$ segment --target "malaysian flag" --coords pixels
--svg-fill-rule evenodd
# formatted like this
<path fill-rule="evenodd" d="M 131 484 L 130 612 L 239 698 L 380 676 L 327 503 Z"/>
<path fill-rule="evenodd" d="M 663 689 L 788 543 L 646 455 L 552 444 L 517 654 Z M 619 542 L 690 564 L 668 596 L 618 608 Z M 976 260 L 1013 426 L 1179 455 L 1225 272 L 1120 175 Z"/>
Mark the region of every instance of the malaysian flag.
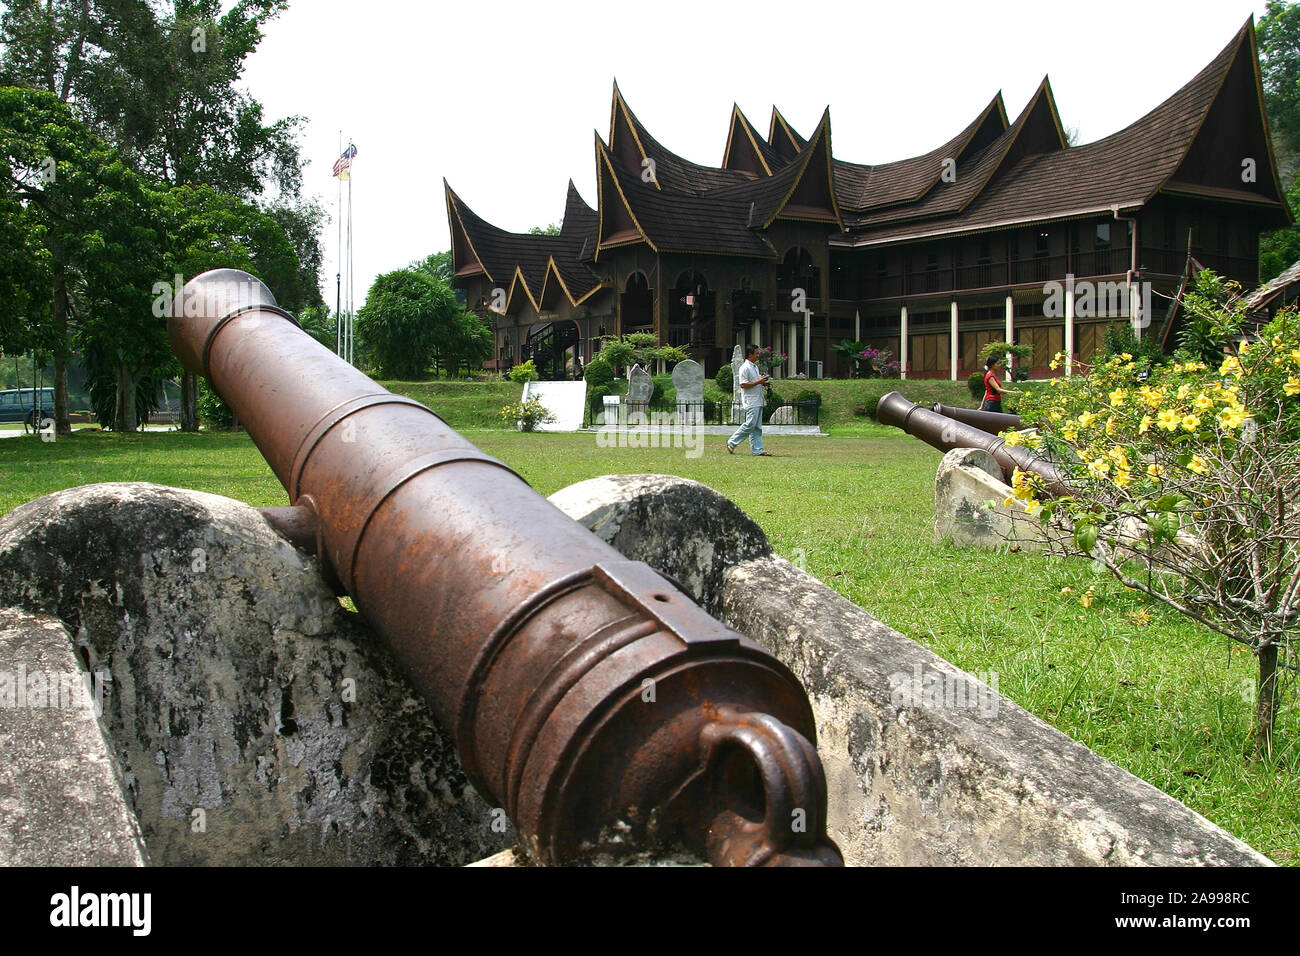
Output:
<path fill-rule="evenodd" d="M 332 173 L 335 177 L 339 177 L 350 169 L 352 158 L 358 153 L 355 145 L 349 144 L 333 165 Z"/>

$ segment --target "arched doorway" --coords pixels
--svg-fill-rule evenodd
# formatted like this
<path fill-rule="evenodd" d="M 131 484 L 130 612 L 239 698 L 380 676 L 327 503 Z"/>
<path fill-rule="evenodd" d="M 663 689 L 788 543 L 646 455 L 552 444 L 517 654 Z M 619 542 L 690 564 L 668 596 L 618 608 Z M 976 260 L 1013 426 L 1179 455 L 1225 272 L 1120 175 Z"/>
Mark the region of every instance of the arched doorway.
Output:
<path fill-rule="evenodd" d="M 709 289 L 707 281 L 701 273 L 691 270 L 680 273 L 669 295 L 669 344 L 686 348 L 712 348 L 715 344 L 716 293 Z"/>
<path fill-rule="evenodd" d="M 649 287 L 648 280 L 644 273 L 638 271 L 631 274 L 626 281 L 625 289 L 621 296 L 620 308 L 621 312 L 621 326 L 624 333 L 639 331 L 653 331 L 653 295 Z"/>

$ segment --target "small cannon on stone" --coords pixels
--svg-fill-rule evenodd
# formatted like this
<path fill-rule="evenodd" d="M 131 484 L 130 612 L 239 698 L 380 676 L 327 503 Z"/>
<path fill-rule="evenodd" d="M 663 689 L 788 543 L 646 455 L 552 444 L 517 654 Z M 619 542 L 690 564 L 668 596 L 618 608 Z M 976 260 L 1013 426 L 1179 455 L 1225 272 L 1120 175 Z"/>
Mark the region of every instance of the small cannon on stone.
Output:
<path fill-rule="evenodd" d="M 478 450 L 425 406 L 382 388 L 309 337 L 253 275 L 223 268 L 194 278 L 173 305 L 168 336 L 185 367 L 204 376 L 235 413 L 289 494 L 291 508 L 267 510 L 268 518 L 291 539 L 312 551 L 392 649 L 455 743 L 464 769 L 481 794 L 506 809 L 535 859 L 549 864 L 678 844 L 720 865 L 841 865 L 841 855 L 826 833 L 826 788 L 809 700 L 792 672 L 753 641 L 716 621 L 647 564 L 630 561 L 543 499 L 507 466 Z"/>
<path fill-rule="evenodd" d="M 1055 495 L 1068 494 L 1068 487 L 1059 469 L 1051 462 L 1026 447 L 1007 445 L 1004 439 L 976 425 L 960 421 L 912 402 L 895 390 L 881 397 L 877 406 L 877 420 L 882 424 L 894 426 L 944 452 L 957 448 L 975 448 L 988 452 L 996 461 L 1008 483 L 1015 469 L 1039 475 L 1047 482 L 1048 489 Z"/>

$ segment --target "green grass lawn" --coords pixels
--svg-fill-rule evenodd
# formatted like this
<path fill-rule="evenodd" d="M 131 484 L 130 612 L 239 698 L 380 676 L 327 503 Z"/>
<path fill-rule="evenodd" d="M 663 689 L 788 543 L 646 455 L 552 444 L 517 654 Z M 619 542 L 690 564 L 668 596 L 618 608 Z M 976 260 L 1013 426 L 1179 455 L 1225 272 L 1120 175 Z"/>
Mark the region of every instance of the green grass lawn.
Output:
<path fill-rule="evenodd" d="M 1271 767 L 1245 761 L 1252 711 L 1242 692 L 1253 684 L 1252 656 L 1095 573 L 1087 562 L 953 549 L 932 543 L 934 470 L 940 453 L 891 429 L 861 421 L 826 438 L 767 438 L 771 459 L 725 454 L 721 438 L 711 439 L 701 458 L 688 458 L 681 449 L 601 449 L 591 435 L 528 435 L 473 426 L 498 395 L 478 401 L 461 392 L 459 409 L 441 386 L 401 388 L 429 401 L 483 450 L 509 463 L 544 496 L 575 481 L 608 473 L 672 473 L 700 481 L 728 495 L 759 522 L 779 552 L 898 630 L 969 671 L 996 674 L 999 690 L 1061 730 L 1182 801 L 1283 864 L 1295 864 L 1300 834 L 1300 712 L 1291 691 L 1278 729 L 1283 751 Z M 158 433 L 120 437 L 89 432 L 47 444 L 27 437 L 0 440 L 0 512 L 53 490 L 98 481 L 150 481 L 222 494 L 259 506 L 285 503 L 284 493 L 246 435 Z M 1087 610 L 1076 599 L 1092 585 L 1097 599 Z M 518 386 L 502 386 L 501 404 L 517 397 Z M 1146 624 L 1128 617 L 1142 610 L 1151 616 Z"/>

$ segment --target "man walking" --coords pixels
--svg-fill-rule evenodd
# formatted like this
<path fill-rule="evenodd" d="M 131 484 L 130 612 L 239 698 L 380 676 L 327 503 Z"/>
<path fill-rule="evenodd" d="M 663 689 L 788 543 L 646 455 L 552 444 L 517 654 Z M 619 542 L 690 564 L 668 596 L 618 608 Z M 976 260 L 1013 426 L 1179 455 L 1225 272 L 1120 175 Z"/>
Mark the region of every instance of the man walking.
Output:
<path fill-rule="evenodd" d="M 745 354 L 746 358 L 738 373 L 738 384 L 743 391 L 742 403 L 745 413 L 744 422 L 726 443 L 727 451 L 734 454 L 735 447 L 749 437 L 752 454 L 758 456 L 770 456 L 763 448 L 761 422 L 765 399 L 764 388 L 771 378 L 761 374 L 756 364 L 759 348 L 753 344 L 747 344 Z"/>

